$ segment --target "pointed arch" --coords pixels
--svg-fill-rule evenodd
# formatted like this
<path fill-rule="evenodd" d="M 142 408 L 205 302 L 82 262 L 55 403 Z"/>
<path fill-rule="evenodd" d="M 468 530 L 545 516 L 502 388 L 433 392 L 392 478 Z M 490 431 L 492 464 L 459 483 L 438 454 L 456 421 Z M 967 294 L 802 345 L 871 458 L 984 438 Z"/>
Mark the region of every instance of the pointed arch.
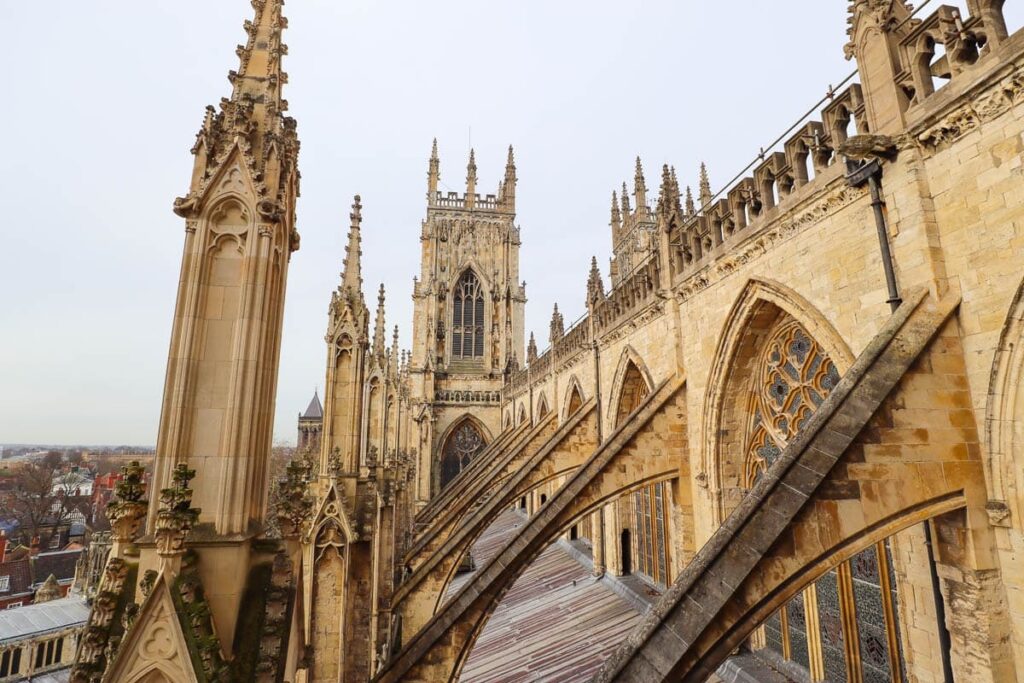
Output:
<path fill-rule="evenodd" d="M 751 414 L 755 394 L 752 390 L 762 350 L 777 335 L 804 333 L 818 352 L 832 363 L 840 376 L 852 365 L 854 357 L 848 345 L 820 311 L 794 291 L 774 281 L 751 278 L 741 292 L 725 320 L 709 375 L 704 404 L 704 426 L 705 444 L 699 477 L 703 475 L 713 499 L 713 524 L 720 524 L 742 496 L 745 489 L 743 450 L 755 416 Z"/>
<path fill-rule="evenodd" d="M 562 419 L 564 421 L 574 414 L 581 408 L 585 400 L 580 383 L 577 377 L 574 375 L 570 377 L 563 402 Z"/>
<path fill-rule="evenodd" d="M 536 419 L 539 420 L 545 416 L 550 410 L 545 394 L 541 393 L 537 401 L 536 414 Z"/>
<path fill-rule="evenodd" d="M 486 446 L 490 442 L 491 437 L 485 425 L 476 417 L 468 413 L 453 421 L 440 440 L 441 448 L 438 462 L 439 490 L 446 488 L 472 461 Z"/>
<path fill-rule="evenodd" d="M 990 377 L 985 419 L 986 460 L 985 465 L 990 500 L 989 515 L 994 524 L 1005 526 L 1014 524 L 1020 528 L 1024 505 L 1024 483 L 1017 475 L 1024 461 L 1024 282 L 1022 282 L 1009 308 L 994 356 Z"/>
<path fill-rule="evenodd" d="M 527 421 L 527 413 L 525 405 L 523 402 L 520 402 L 517 415 L 516 424 L 522 424 Z"/>
<path fill-rule="evenodd" d="M 654 386 L 654 381 L 646 364 L 632 346 L 628 345 L 621 352 L 618 365 L 612 383 L 613 392 L 609 402 L 610 409 L 609 414 L 613 418 L 612 429 L 617 428 L 642 402 Z"/>

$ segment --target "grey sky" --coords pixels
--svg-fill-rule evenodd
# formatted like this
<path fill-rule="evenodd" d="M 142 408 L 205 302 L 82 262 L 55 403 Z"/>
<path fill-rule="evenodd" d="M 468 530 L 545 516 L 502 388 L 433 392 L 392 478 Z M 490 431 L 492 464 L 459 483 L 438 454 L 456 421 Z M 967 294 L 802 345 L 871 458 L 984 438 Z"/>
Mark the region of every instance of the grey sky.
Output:
<path fill-rule="evenodd" d="M 544 346 L 552 303 L 558 301 L 568 323 L 581 313 L 590 254 L 607 270 L 610 192 L 632 176 L 633 158 L 642 155 L 650 187 L 657 189 L 662 162 L 677 165 L 682 182 L 694 184 L 698 163 L 707 161 L 715 190 L 854 67 L 843 59 L 847 1 L 522 0 L 502 3 L 480 0 L 290 0 L 286 93 L 302 139 L 299 225 L 303 243 L 290 268 L 275 438 L 294 442 L 295 417 L 324 379 L 326 306 L 337 280 L 352 194 L 363 195 L 365 290 L 372 303 L 379 281 L 388 287 L 388 329 L 397 322 L 409 346 L 412 277 L 417 271 L 430 139 L 439 138 L 444 187 L 463 190 L 470 128 L 484 193 L 496 190 L 508 143 L 516 147 L 523 278 L 528 284 L 527 326 Z M 238 67 L 234 49 L 252 12 L 248 0 L 120 0 L 28 2 L 1 0 L 8 56 L 0 178 L 4 208 L 0 270 L 0 442 L 154 444 L 182 244 L 184 223 L 171 212 L 172 199 L 186 192 L 191 166 L 189 151 L 206 105 L 228 94 L 227 71 Z M 1024 20 L 1021 3 L 1009 2 L 1007 10 L 1011 30 Z"/>

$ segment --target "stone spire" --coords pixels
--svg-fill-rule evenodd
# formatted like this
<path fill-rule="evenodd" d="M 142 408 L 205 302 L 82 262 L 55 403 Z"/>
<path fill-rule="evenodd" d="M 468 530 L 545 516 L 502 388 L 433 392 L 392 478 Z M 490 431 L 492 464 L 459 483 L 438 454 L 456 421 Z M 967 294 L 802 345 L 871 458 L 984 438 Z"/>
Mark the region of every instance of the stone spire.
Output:
<path fill-rule="evenodd" d="M 256 212 L 262 220 L 276 223 L 289 222 L 298 181 L 296 166 L 299 146 L 294 119 L 283 115 L 288 106 L 281 93 L 288 78 L 280 63 L 287 50 L 281 39 L 288 20 L 282 15 L 283 0 L 253 0 L 254 19 L 246 22 L 247 44 L 238 47 L 239 68 L 228 73 L 233 89 L 230 98 L 222 98 L 219 112 L 208 106 L 192 152 L 195 157 L 189 194 L 174 201 L 174 211 L 184 218 L 195 218 L 204 206 L 203 198 L 212 188 L 211 184 L 224 163 L 242 163 L 257 193 Z M 289 225 L 289 245 L 292 251 L 298 249 L 299 237 L 293 227 Z M 239 155 L 227 154 L 233 145 L 239 147 Z"/>
<path fill-rule="evenodd" d="M 531 331 L 527 349 L 527 364 L 532 365 L 536 362 L 538 355 L 538 351 L 534 333 Z"/>
<path fill-rule="evenodd" d="M 685 210 L 688 217 L 694 216 L 696 214 L 696 210 L 692 193 L 690 186 L 686 186 L 685 197 Z"/>
<path fill-rule="evenodd" d="M 432 150 L 428 168 L 428 203 L 433 203 L 437 193 L 440 175 L 439 170 L 439 161 L 437 140 L 435 137 L 433 140 Z"/>
<path fill-rule="evenodd" d="M 604 298 L 604 287 L 602 277 L 598 268 L 596 257 L 592 257 L 591 266 L 588 278 L 587 289 L 587 299 L 588 303 L 593 303 Z"/>
<path fill-rule="evenodd" d="M 636 157 L 636 165 L 634 183 L 634 189 L 635 205 L 638 212 L 644 213 L 647 206 L 647 189 L 640 157 Z"/>
<path fill-rule="evenodd" d="M 507 208 L 515 209 L 517 176 L 514 155 L 514 150 L 511 144 L 508 149 L 508 154 L 504 179 L 502 186 L 500 195 L 503 202 Z"/>
<path fill-rule="evenodd" d="M 477 168 L 475 160 L 475 152 L 471 147 L 467 169 L 467 175 L 466 180 L 467 186 L 465 203 L 467 208 L 475 207 L 477 175 Z"/>
<path fill-rule="evenodd" d="M 711 190 L 709 178 L 706 166 L 702 161 L 700 168 L 699 191 L 700 209 L 702 209 L 708 205 L 711 201 L 713 196 Z"/>
<path fill-rule="evenodd" d="M 658 209 L 663 218 L 668 219 L 675 213 L 682 213 L 682 208 L 680 204 L 680 195 L 678 182 L 676 178 L 674 169 L 665 164 L 662 170 L 662 179 L 658 204 Z"/>
<path fill-rule="evenodd" d="M 632 213 L 628 192 L 627 184 L 624 181 L 622 185 L 621 204 L 622 218 L 624 222 L 628 224 L 629 219 Z"/>
<path fill-rule="evenodd" d="M 550 324 L 550 343 L 553 345 L 564 336 L 564 320 L 562 315 L 559 311 L 557 302 L 555 303 Z"/>
<path fill-rule="evenodd" d="M 343 263 L 342 280 L 341 288 L 343 293 L 362 300 L 361 253 L 361 199 L 359 195 L 355 195 L 350 216 L 350 229 L 348 235 L 348 243 L 346 247 L 346 255 Z"/>
<path fill-rule="evenodd" d="M 385 287 L 382 282 L 379 287 L 378 298 L 378 304 L 376 312 L 375 326 L 373 340 L 373 354 L 379 365 L 383 365 L 386 350 L 385 345 L 385 336 L 386 332 L 385 321 Z"/>
<path fill-rule="evenodd" d="M 617 243 L 621 233 L 622 224 L 617 191 L 613 191 L 611 209 L 611 216 L 612 242 L 613 246 Z"/>
<path fill-rule="evenodd" d="M 248 37 L 247 44 L 238 50 L 240 62 L 238 71 L 229 71 L 229 79 L 233 87 L 231 102 L 251 101 L 255 109 L 261 108 L 283 111 L 287 108 L 282 98 L 282 86 L 288 79 L 281 67 L 281 57 L 287 53 L 287 46 L 281 42 L 282 30 L 287 27 L 287 20 L 282 13 L 283 0 L 261 0 L 253 3 L 256 13 L 253 21 L 244 23 Z"/>

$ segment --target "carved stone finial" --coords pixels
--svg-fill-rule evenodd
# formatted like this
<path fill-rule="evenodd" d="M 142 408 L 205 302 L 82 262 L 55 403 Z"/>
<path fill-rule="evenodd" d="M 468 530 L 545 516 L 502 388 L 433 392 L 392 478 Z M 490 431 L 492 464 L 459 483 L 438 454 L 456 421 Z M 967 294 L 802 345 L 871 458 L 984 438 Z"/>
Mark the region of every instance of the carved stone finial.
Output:
<path fill-rule="evenodd" d="M 195 470 L 191 470 L 183 463 L 178 463 L 171 476 L 172 485 L 162 490 L 160 494 L 161 506 L 157 514 L 156 527 L 156 540 L 157 552 L 166 567 L 170 567 L 176 571 L 180 563 L 180 558 L 185 550 L 185 539 L 198 520 L 201 510 L 191 507 L 193 490 L 188 486 L 195 475 Z"/>
<path fill-rule="evenodd" d="M 55 576 L 51 573 L 41 587 L 36 592 L 34 600 L 35 604 L 51 601 L 61 597 L 61 589 Z"/>
<path fill-rule="evenodd" d="M 282 535 L 286 539 L 293 539 L 298 537 L 301 533 L 312 512 L 314 501 L 309 492 L 310 466 L 309 462 L 301 459 L 295 459 L 287 464 L 285 477 L 278 482 L 278 493 L 274 511 L 277 518 Z"/>
<path fill-rule="evenodd" d="M 147 512 L 148 501 L 144 499 L 145 490 L 144 469 L 138 461 L 132 461 L 121 469 L 122 476 L 115 486 L 114 498 L 106 507 L 106 514 L 111 526 L 111 537 L 119 552 L 122 545 L 132 542 Z"/>

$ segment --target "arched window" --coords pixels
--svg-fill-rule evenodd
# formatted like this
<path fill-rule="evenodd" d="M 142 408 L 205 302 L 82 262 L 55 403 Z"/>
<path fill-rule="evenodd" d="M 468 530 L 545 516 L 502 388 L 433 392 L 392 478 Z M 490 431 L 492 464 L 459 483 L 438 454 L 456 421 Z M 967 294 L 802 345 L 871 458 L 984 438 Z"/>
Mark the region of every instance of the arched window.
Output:
<path fill-rule="evenodd" d="M 484 436 L 470 419 L 464 419 L 449 435 L 442 450 L 440 481 L 441 489 L 445 488 L 457 475 L 471 463 L 473 459 L 486 445 Z"/>
<path fill-rule="evenodd" d="M 616 428 L 635 410 L 639 407 L 650 392 L 650 388 L 640 370 L 634 362 L 630 360 L 623 375 L 622 384 L 616 413 L 615 424 Z"/>
<path fill-rule="evenodd" d="M 834 363 L 796 320 L 789 319 L 778 326 L 764 346 L 752 380 L 750 416 L 744 466 L 744 483 L 746 488 L 752 487 L 759 477 L 777 458 L 788 443 L 800 430 L 839 381 L 839 373 Z"/>
<path fill-rule="evenodd" d="M 452 358 L 482 358 L 484 354 L 484 299 L 483 288 L 473 270 L 467 270 L 459 280 L 454 290 L 453 299 L 452 332 Z"/>

